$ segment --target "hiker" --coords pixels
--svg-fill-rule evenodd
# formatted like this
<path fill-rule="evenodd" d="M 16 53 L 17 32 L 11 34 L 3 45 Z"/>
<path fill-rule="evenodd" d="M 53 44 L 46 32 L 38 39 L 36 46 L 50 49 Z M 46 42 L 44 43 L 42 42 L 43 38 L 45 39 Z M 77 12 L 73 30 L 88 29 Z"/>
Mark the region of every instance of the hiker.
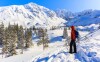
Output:
<path fill-rule="evenodd" d="M 74 26 L 71 26 L 71 40 L 70 45 L 70 49 L 69 53 L 73 54 L 71 53 L 77 53 L 76 48 L 76 44 L 75 40 L 76 42 L 75 30 Z M 74 49 L 74 52 L 72 52 L 73 50 L 72 49 L 72 45 Z"/>

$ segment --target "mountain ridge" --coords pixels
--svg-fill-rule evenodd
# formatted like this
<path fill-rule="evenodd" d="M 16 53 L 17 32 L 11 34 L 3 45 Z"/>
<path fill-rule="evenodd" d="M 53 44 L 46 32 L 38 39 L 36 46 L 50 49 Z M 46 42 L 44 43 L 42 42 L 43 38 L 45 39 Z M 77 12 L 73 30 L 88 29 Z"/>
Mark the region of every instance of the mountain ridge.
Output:
<path fill-rule="evenodd" d="M 16 23 L 17 24 L 18 22 L 19 25 L 23 25 L 25 27 L 30 27 L 34 25 L 37 26 L 37 25 L 40 26 L 54 26 L 63 25 L 64 21 L 65 22 L 67 21 L 63 19 L 59 17 L 58 18 L 55 12 L 49 9 L 44 7 L 31 2 L 32 3 L 30 3 L 23 5 L 14 5 L 2 7 L 0 7 L 0 15 L 1 19 L 0 17 L 0 22 L 2 22 L 6 25 L 10 24 L 9 23 L 13 24 Z"/>

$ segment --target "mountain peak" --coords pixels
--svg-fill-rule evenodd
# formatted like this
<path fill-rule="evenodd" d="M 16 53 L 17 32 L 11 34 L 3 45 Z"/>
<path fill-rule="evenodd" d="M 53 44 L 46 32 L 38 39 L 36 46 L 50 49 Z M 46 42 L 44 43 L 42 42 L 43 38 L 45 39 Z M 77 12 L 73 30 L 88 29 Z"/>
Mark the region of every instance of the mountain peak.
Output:
<path fill-rule="evenodd" d="M 36 5 L 38 4 L 35 3 L 31 2 L 26 5 L 33 5 L 31 6 Z"/>
<path fill-rule="evenodd" d="M 38 24 L 42 26 L 46 26 L 59 25 L 60 23 L 60 25 L 64 23 L 66 21 L 64 19 L 57 17 L 55 12 L 51 10 L 49 10 L 49 9 L 39 5 L 32 2 L 29 3 L 24 5 L 15 5 L 11 6 L 3 7 L 0 8 L 0 18 L 1 16 L 0 21 L 2 22 L 3 21 L 5 25 L 8 25 L 10 21 L 11 24 L 15 23 L 26 27 L 30 27 L 34 25 L 35 26 Z"/>

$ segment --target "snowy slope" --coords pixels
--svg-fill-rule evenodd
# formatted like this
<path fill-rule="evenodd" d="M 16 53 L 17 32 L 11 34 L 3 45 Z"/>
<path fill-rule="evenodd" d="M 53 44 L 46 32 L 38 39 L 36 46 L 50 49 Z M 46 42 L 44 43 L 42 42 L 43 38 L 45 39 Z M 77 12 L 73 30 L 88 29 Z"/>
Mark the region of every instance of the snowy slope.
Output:
<path fill-rule="evenodd" d="M 18 23 L 19 25 L 23 25 L 25 27 L 29 27 L 34 25 L 35 26 L 50 26 L 54 25 L 52 26 L 56 25 L 57 26 L 62 24 L 66 21 L 65 20 L 59 17 L 57 17 L 55 12 L 44 7 L 31 2 L 32 3 L 30 3 L 23 5 L 15 5 L 3 7 L 0 7 L 0 22 L 5 22 L 3 23 L 7 26 L 10 22 L 11 24 Z"/>
<path fill-rule="evenodd" d="M 50 53 L 49 51 L 49 53 L 45 53 L 35 58 L 34 57 L 32 61 L 29 62 L 42 62 L 40 61 L 47 62 L 99 62 L 100 60 L 100 47 L 99 49 L 100 45 L 100 30 L 98 30 L 93 33 L 91 33 L 85 36 L 86 37 L 88 37 L 82 40 L 78 43 L 77 44 L 77 53 L 75 54 L 71 54 L 67 53 L 69 52 L 69 46 L 64 46 L 64 42 L 59 42 L 63 45 L 61 47 L 61 45 L 57 48 L 59 48 L 59 50 L 55 50 L 55 51 Z"/>

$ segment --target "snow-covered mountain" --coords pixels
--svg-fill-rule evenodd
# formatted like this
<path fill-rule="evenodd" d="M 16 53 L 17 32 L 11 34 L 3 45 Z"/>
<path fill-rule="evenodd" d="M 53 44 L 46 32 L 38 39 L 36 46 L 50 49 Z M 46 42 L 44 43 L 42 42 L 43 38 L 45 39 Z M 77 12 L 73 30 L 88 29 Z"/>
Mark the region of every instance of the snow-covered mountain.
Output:
<path fill-rule="evenodd" d="M 71 12 L 64 9 L 59 9 L 55 11 L 58 17 L 60 17 L 68 21 L 74 18 L 75 14 L 74 16 L 74 13 Z"/>
<path fill-rule="evenodd" d="M 75 16 L 75 17 L 72 21 L 74 22 L 72 23 L 71 24 L 84 26 L 92 24 L 96 24 L 100 23 L 100 10 L 88 10 L 86 11 L 87 10 L 83 11 L 77 14 L 77 16 Z"/>
<path fill-rule="evenodd" d="M 3 21 L 6 26 L 10 23 L 11 24 L 18 23 L 19 25 L 23 25 L 25 27 L 29 27 L 34 25 L 37 26 L 53 26 L 51 25 L 55 26 L 53 25 L 57 26 L 62 24 L 66 21 L 65 20 L 59 17 L 57 17 L 55 12 L 51 10 L 49 10 L 49 9 L 44 7 L 31 2 L 32 3 L 30 3 L 23 5 L 14 5 L 10 6 L 0 7 L 0 22 L 2 22 Z"/>
<path fill-rule="evenodd" d="M 81 29 L 84 30 L 89 30 L 89 31 L 97 29 L 100 27 L 100 10 L 84 10 L 84 11 L 76 13 L 75 12 L 74 18 L 70 21 L 67 22 L 66 25 L 71 26 L 72 25 L 77 26 Z"/>

